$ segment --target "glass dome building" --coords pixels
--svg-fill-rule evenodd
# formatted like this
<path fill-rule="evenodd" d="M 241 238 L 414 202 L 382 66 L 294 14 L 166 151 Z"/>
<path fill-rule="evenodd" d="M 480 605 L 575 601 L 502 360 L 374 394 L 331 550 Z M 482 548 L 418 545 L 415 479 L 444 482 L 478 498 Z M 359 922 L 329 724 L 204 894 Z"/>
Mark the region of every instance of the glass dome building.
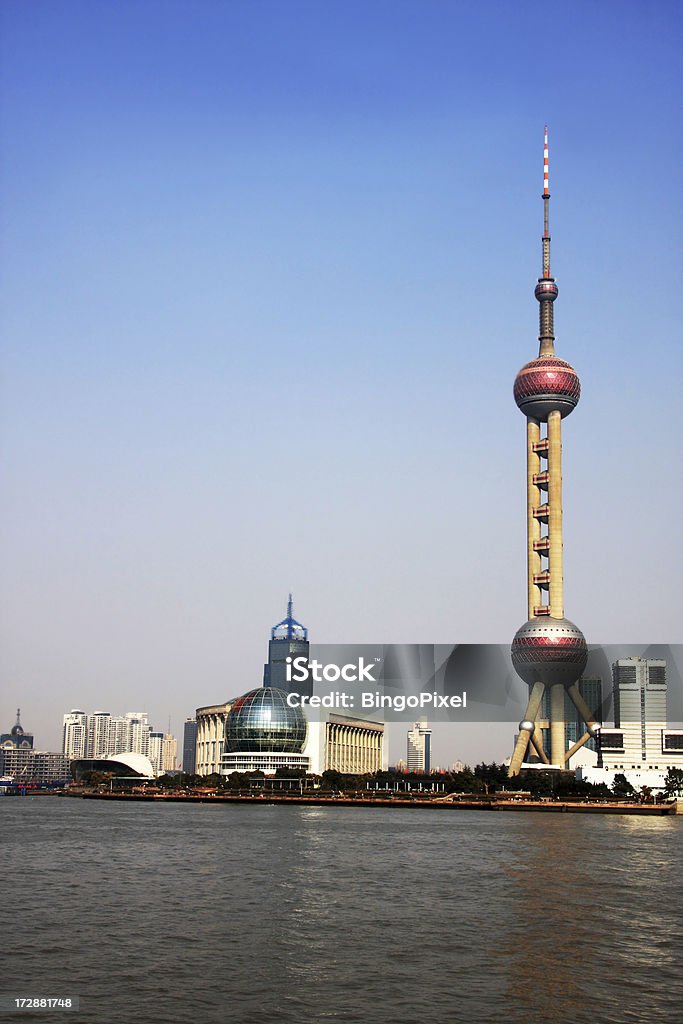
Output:
<path fill-rule="evenodd" d="M 223 767 L 223 772 L 260 770 L 267 773 L 283 767 L 307 770 L 309 766 L 309 758 L 302 753 L 307 737 L 307 723 L 300 707 L 290 707 L 287 703 L 287 693 L 281 689 L 270 687 L 263 687 L 251 691 L 234 701 L 226 722 Z"/>

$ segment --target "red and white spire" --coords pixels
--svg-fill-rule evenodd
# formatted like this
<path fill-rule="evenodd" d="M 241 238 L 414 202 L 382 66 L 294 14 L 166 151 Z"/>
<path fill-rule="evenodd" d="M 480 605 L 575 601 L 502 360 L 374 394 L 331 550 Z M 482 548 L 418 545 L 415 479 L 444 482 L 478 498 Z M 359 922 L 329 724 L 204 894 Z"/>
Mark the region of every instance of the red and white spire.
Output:
<path fill-rule="evenodd" d="M 547 124 L 544 128 L 544 147 L 543 152 L 544 186 L 542 197 L 544 212 L 544 221 L 542 241 L 542 275 L 539 279 L 535 289 L 535 295 L 540 304 L 540 330 L 539 334 L 540 348 L 540 355 L 554 355 L 553 303 L 558 295 L 557 286 L 551 274 L 550 257 L 549 207 L 550 203 L 548 128 Z"/>

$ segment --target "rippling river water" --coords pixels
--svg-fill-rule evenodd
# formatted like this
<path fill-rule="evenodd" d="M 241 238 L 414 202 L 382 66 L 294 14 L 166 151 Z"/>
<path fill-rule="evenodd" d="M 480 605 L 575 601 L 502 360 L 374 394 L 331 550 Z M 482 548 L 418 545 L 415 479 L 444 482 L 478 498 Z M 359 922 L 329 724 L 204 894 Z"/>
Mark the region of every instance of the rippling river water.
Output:
<path fill-rule="evenodd" d="M 4 900 L 2 993 L 13 995 L 80 995 L 79 1013 L 44 1012 L 29 1019 L 142 1024 L 260 1024 L 321 1021 L 385 1024 L 498 1024 L 502 1022 L 637 1024 L 682 1020 L 683 880 L 683 819 L 261 805 L 105 803 L 43 797 L 0 799 Z"/>

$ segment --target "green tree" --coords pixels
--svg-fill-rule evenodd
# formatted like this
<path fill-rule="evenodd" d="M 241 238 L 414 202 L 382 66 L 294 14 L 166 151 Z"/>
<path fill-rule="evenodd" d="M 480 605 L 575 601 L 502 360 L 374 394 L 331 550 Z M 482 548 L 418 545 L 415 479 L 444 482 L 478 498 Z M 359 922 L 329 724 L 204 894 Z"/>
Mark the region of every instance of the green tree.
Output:
<path fill-rule="evenodd" d="M 666 775 L 664 784 L 667 795 L 674 797 L 678 797 L 683 796 L 683 768 L 669 768 Z"/>
<path fill-rule="evenodd" d="M 635 798 L 636 792 L 633 786 L 628 781 L 623 773 L 619 773 L 615 775 L 612 785 L 612 790 L 615 796 L 624 797 Z"/>
<path fill-rule="evenodd" d="M 223 777 L 218 773 L 212 773 L 202 779 L 204 787 L 211 789 L 213 788 L 217 789 L 221 787 L 223 783 Z"/>
<path fill-rule="evenodd" d="M 499 789 L 505 788 L 506 784 L 509 786 L 509 780 L 505 766 L 494 762 L 488 764 L 483 762 L 475 766 L 474 773 L 475 778 L 480 780 L 486 792 L 494 792 Z"/>
<path fill-rule="evenodd" d="M 339 791 L 346 789 L 346 783 L 345 776 L 340 772 L 333 770 L 325 770 L 322 775 L 322 788 L 325 790 Z"/>

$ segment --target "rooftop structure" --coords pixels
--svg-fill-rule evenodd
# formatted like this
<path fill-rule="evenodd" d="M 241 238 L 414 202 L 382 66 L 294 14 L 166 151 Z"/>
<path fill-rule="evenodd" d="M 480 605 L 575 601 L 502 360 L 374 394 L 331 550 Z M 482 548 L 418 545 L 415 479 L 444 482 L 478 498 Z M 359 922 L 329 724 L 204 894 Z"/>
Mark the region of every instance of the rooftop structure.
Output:
<path fill-rule="evenodd" d="M 286 691 L 290 691 L 290 685 L 286 678 L 287 658 L 293 659 L 301 657 L 308 661 L 309 650 L 308 629 L 293 617 L 293 600 L 290 592 L 288 600 L 286 617 L 271 628 L 268 652 L 268 663 L 264 666 L 263 687 L 273 687 Z M 296 683 L 296 691 L 309 697 L 312 693 L 312 682 Z"/>
<path fill-rule="evenodd" d="M 21 724 L 20 715 L 20 709 L 17 707 L 16 721 L 10 732 L 0 735 L 0 748 L 9 749 L 13 748 L 18 749 L 33 749 L 33 735 L 27 734 Z"/>

